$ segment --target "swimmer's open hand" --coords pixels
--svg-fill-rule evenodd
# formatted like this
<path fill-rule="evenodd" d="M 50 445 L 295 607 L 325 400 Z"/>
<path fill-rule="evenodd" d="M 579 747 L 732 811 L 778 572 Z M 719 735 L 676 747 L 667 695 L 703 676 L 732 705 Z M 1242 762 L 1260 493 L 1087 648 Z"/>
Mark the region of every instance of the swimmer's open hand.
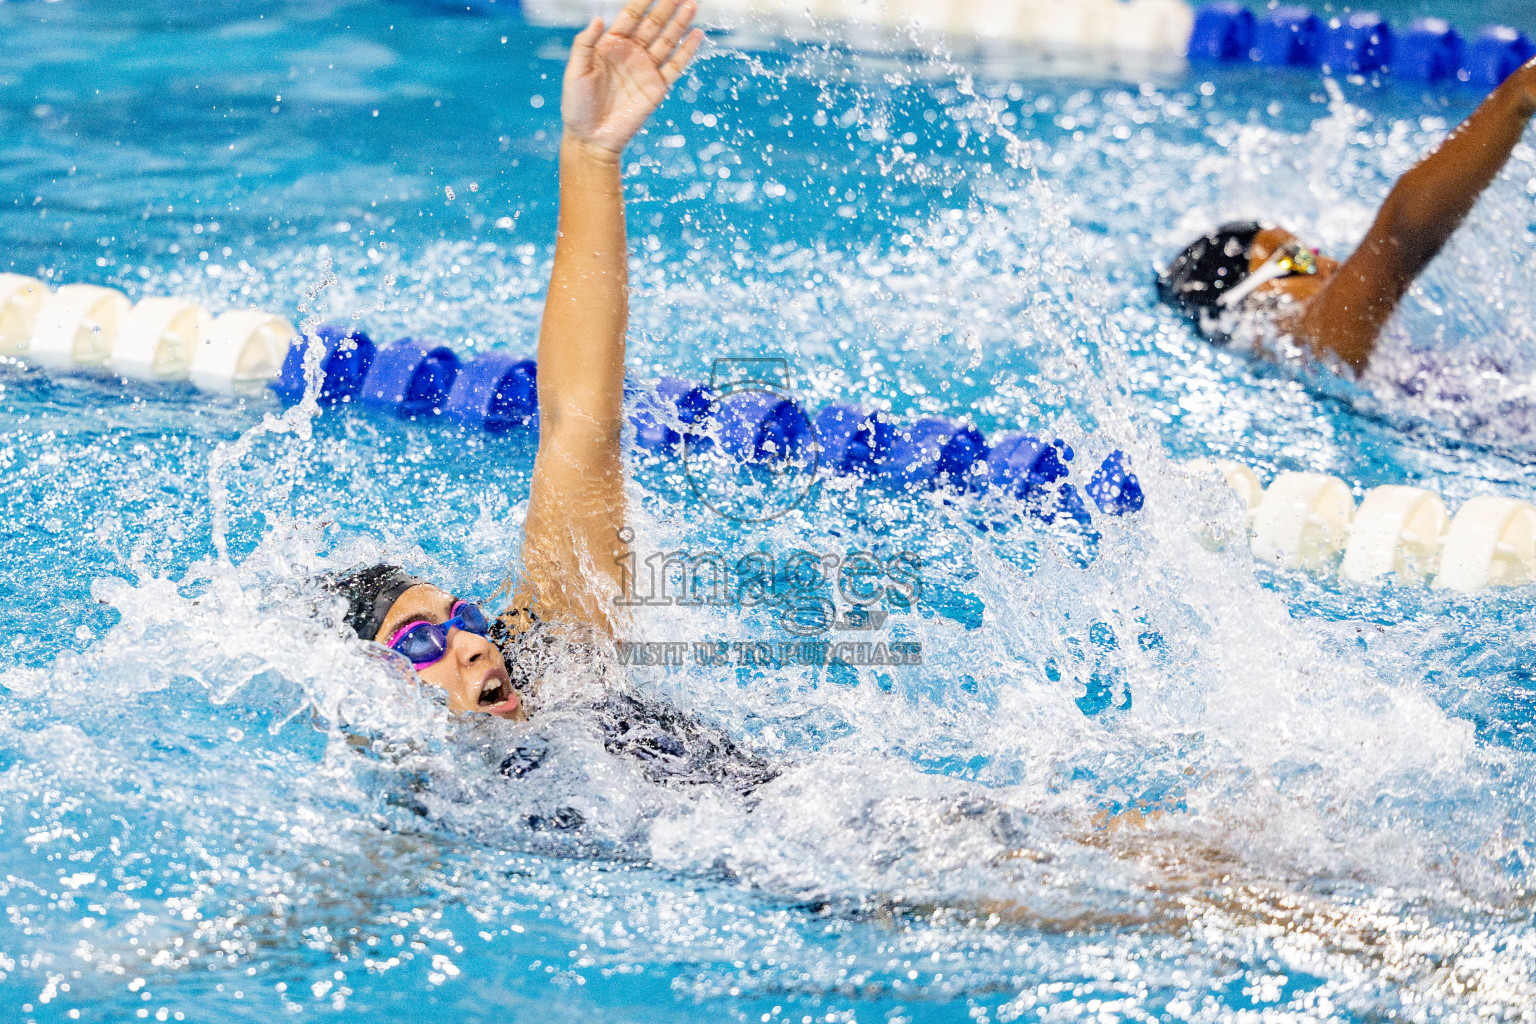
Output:
<path fill-rule="evenodd" d="M 629 1 L 606 32 L 601 18 L 595 18 L 575 39 L 564 77 L 562 111 L 566 138 L 617 157 L 662 101 L 693 58 L 704 37 L 701 29 L 687 30 L 698 8 L 694 0 L 636 0 Z"/>

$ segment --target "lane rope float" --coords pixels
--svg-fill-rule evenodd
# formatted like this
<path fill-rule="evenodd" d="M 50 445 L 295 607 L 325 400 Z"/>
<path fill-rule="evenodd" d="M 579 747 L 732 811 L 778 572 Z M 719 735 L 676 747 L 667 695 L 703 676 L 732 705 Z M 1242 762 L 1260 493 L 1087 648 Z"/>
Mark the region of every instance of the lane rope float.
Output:
<path fill-rule="evenodd" d="M 1197 460 L 1188 467 L 1198 474 L 1220 477 L 1232 488 L 1247 511 L 1249 542 L 1255 558 L 1286 568 L 1322 573 L 1335 571 L 1355 583 L 1368 584 L 1391 578 L 1403 584 L 1428 582 L 1435 588 L 1467 593 L 1490 588 L 1521 586 L 1536 582 L 1536 507 L 1522 500 L 1498 496 L 1471 497 L 1452 517 L 1442 497 L 1424 488 L 1389 484 L 1367 490 L 1357 509 L 1351 488 L 1337 477 L 1315 473 L 1282 472 L 1265 488 L 1251 467 L 1224 460 Z"/>
<path fill-rule="evenodd" d="M 1331 75 L 1374 77 L 1424 84 L 1459 85 L 1490 92 L 1536 53 L 1536 44 L 1522 31 L 1502 25 L 1484 26 L 1467 39 L 1445 19 L 1424 17 L 1397 28 L 1376 12 L 1343 13 L 1326 19 L 1304 7 L 1280 5 L 1256 16 L 1248 7 L 1234 2 L 1216 2 L 1196 10 L 1186 53 L 1193 63 L 1254 64 L 1271 67 L 1314 68 Z"/>
<path fill-rule="evenodd" d="M 38 314 L 48 293 L 47 286 L 33 278 L 10 273 L 0 274 L 0 355 L 19 355 L 29 342 L 35 330 Z"/>
<path fill-rule="evenodd" d="M 1470 499 L 1457 515 L 1443 539 L 1440 573 L 1435 582 L 1437 587 L 1466 592 L 1492 587 L 1518 586 L 1531 583 L 1536 576 L 1536 508 L 1525 502 L 1505 497 L 1482 496 Z"/>
<path fill-rule="evenodd" d="M 66 284 L 55 290 L 39 279 L 13 274 L 0 274 L 0 354 L 16 357 L 35 367 L 52 370 L 95 370 L 142 381 L 188 381 L 202 390 L 217 392 L 253 392 L 264 390 L 281 366 L 299 332 L 281 315 L 252 310 L 233 310 L 216 317 L 196 304 L 180 298 L 147 297 L 135 304 L 117 289 L 87 284 Z"/>
<path fill-rule="evenodd" d="M 36 324 L 23 352 L 29 362 L 46 368 L 63 369 L 76 365 L 93 366 L 106 363 L 110 356 L 119 326 L 129 313 L 131 304 L 125 295 L 113 289 L 87 284 L 73 284 L 63 286 L 45 298 L 37 315 Z"/>
<path fill-rule="evenodd" d="M 133 307 L 121 326 L 116 343 L 111 349 L 109 365 L 113 374 L 145 380 L 174 379 L 187 374 L 197 351 L 213 322 L 212 315 L 195 304 L 178 298 L 150 297 L 142 300 Z"/>
<path fill-rule="evenodd" d="M 1435 566 L 1436 551 L 1450 523 L 1450 516 L 1441 496 L 1422 488 L 1403 485 L 1378 486 L 1367 492 L 1349 527 L 1349 541 L 1341 566 L 1341 575 L 1361 584 L 1388 575 L 1403 581 L 1417 581 L 1426 578 Z"/>
<path fill-rule="evenodd" d="M 959 38 L 1008 42 L 1063 55 L 1082 53 L 1185 59 L 1194 64 L 1253 65 L 1271 68 L 1314 69 L 1330 75 L 1490 91 L 1536 53 L 1536 46 L 1525 33 L 1504 25 L 1486 25 L 1466 37 L 1445 19 L 1422 17 L 1400 26 L 1369 10 L 1324 15 L 1304 6 L 1283 3 L 1257 14 L 1244 4 L 1223 0 L 1194 7 L 1182 0 L 809 0 L 721 0 L 711 5 L 711 17 L 731 29 L 750 17 L 790 37 L 806 35 L 806 15 L 841 25 L 852 43 L 871 28 L 898 33 L 909 25 Z M 522 9 L 530 23 L 574 28 L 608 12 L 599 0 L 523 0 Z"/>
<path fill-rule="evenodd" d="M 733 29 L 748 16 L 791 36 L 805 33 L 807 15 L 854 29 L 900 32 L 909 25 L 954 36 L 1021 43 L 1051 50 L 1106 50 L 1180 57 L 1185 53 L 1194 27 L 1194 9 L 1183 0 L 920 0 L 721 0 L 710 5 L 710 18 L 716 23 Z M 596 0 L 523 0 L 524 15 L 531 23 L 552 26 L 578 26 L 596 15 L 610 13 Z"/>

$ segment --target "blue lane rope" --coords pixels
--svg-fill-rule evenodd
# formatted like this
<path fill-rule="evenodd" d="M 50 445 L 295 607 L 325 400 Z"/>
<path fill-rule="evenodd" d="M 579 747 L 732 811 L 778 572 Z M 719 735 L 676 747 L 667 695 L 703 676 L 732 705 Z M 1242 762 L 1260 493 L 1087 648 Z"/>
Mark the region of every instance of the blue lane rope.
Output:
<path fill-rule="evenodd" d="M 1079 490 L 1067 480 L 1075 453 L 1068 444 L 1020 433 L 1006 436 L 992 444 L 973 426 L 939 416 L 899 424 L 885 413 L 847 404 L 828 405 L 812 419 L 790 399 L 767 391 L 745 390 L 714 397 L 705 386 L 665 377 L 652 390 L 638 393 L 630 416 L 639 448 L 656 453 L 679 451 L 685 436 L 701 445 L 716 441 L 733 456 L 747 461 L 802 457 L 812 443 L 820 445 L 819 462 L 837 474 L 882 479 L 899 488 L 997 492 L 1021 501 L 1031 514 L 1045 521 L 1091 522 L 1091 514 Z M 501 352 L 486 353 L 463 362 L 449 349 L 406 338 L 380 348 L 361 330 L 325 325 L 315 330 L 314 339 L 324 346 L 320 401 L 326 405 L 361 404 L 405 420 L 440 416 L 461 426 L 499 434 L 514 427 L 537 428 L 536 362 Z M 1094 470 L 1085 492 L 1101 513 L 1118 516 L 1138 512 L 1145 497 L 1124 451 L 1115 450 Z M 271 390 L 289 405 L 302 398 L 304 359 L 310 339 L 295 341 Z"/>
<path fill-rule="evenodd" d="M 1388 75 L 1413 82 L 1460 84 L 1490 92 L 1536 53 L 1536 46 L 1525 33 L 1505 26 L 1486 26 L 1468 40 L 1444 19 L 1420 18 L 1399 29 L 1378 14 L 1362 11 L 1326 19 L 1304 7 L 1283 5 L 1257 15 L 1241 4 L 1222 1 L 1198 8 L 1186 53 L 1193 63 L 1255 64 L 1272 67 L 1317 68 L 1332 75 Z"/>

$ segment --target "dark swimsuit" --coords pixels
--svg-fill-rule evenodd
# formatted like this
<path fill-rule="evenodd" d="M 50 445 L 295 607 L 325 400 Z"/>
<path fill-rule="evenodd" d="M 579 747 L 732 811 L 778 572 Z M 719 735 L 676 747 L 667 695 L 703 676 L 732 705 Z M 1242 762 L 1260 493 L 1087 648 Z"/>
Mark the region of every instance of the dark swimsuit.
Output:
<path fill-rule="evenodd" d="M 675 786 L 712 785 L 730 788 L 744 797 L 780 774 L 780 769 L 738 745 L 725 732 L 709 727 L 670 704 L 629 691 L 607 689 L 601 696 L 561 705 L 588 714 L 601 733 L 607 752 L 637 762 L 650 782 Z M 514 687 L 527 699 L 546 665 L 560 652 L 571 650 L 573 642 L 555 635 L 531 613 L 524 612 L 531 625 L 516 634 L 499 618 L 488 636 L 503 654 Z M 510 778 L 521 778 L 537 768 L 547 752 L 539 747 L 519 747 L 502 762 L 500 772 Z M 582 643 L 584 656 L 601 657 L 599 652 Z"/>

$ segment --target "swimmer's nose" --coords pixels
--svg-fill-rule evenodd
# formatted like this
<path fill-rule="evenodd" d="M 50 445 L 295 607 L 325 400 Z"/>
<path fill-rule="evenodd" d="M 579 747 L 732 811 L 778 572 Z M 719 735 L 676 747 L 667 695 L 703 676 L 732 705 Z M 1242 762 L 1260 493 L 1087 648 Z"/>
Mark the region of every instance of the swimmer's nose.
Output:
<path fill-rule="evenodd" d="M 479 660 L 484 659 L 493 648 L 488 639 L 477 634 L 454 628 L 449 630 L 448 641 L 449 650 L 460 663 L 466 665 L 473 665 Z"/>

